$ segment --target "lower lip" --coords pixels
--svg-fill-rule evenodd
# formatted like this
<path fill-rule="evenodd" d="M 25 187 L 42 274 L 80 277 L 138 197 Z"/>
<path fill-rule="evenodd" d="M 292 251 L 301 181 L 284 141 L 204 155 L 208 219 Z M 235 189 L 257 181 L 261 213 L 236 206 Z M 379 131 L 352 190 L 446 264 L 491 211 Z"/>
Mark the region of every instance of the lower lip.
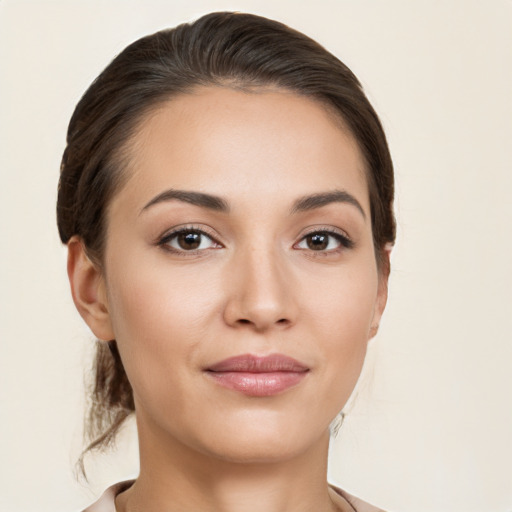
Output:
<path fill-rule="evenodd" d="M 216 372 L 208 371 L 208 375 L 213 378 L 216 382 L 222 386 L 242 393 L 248 396 L 261 397 L 271 396 L 282 392 L 299 384 L 305 377 L 308 372 L 274 372 L 262 373 L 236 372 Z"/>

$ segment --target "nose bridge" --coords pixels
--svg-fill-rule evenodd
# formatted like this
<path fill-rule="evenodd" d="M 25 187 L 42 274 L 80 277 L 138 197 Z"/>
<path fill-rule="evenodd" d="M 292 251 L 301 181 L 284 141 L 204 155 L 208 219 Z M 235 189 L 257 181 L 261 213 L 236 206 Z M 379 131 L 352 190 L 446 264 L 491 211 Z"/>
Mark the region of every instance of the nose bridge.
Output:
<path fill-rule="evenodd" d="M 231 275 L 232 282 L 231 295 L 226 309 L 227 319 L 231 324 L 242 325 L 248 324 L 259 330 L 263 330 L 275 325 L 289 325 L 295 321 L 295 310 L 291 288 L 291 276 L 286 263 L 286 258 L 275 242 L 267 240 L 252 240 L 246 245 L 238 250 L 236 255 L 235 270 Z"/>

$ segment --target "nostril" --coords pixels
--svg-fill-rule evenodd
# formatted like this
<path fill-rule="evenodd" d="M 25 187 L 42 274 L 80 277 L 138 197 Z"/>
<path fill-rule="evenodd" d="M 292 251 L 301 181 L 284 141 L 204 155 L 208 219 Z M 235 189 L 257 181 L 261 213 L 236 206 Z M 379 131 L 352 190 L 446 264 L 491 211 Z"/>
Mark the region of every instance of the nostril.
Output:
<path fill-rule="evenodd" d="M 238 323 L 243 325 L 252 324 L 253 322 L 249 321 L 251 320 L 241 318 L 243 319 L 238 319 Z M 276 324 L 288 324 L 289 322 L 289 320 L 285 318 L 283 318 L 276 321 Z"/>

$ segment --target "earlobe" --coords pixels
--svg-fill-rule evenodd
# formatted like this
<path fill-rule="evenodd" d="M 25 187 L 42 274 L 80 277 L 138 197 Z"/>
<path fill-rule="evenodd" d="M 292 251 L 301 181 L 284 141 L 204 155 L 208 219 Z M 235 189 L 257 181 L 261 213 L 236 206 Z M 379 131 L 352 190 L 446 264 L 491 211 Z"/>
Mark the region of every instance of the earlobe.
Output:
<path fill-rule="evenodd" d="M 115 338 L 111 323 L 104 279 L 100 270 L 90 259 L 87 255 L 82 240 L 77 236 L 73 236 L 68 243 L 68 256 L 67 269 L 73 300 L 78 311 L 93 333 L 101 340 L 108 341 Z"/>

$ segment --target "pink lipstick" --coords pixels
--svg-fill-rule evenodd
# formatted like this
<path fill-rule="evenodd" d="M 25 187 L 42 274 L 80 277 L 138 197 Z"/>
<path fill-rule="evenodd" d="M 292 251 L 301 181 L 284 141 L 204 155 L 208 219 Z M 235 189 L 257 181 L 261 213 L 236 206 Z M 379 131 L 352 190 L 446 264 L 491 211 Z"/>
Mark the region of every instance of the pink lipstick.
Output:
<path fill-rule="evenodd" d="M 224 387 L 238 391 L 249 396 L 262 397 L 275 395 L 299 384 L 309 371 L 308 367 L 292 358 L 281 354 L 274 354 L 267 356 L 257 356 L 247 354 L 226 359 L 206 368 L 206 373 L 219 384 Z"/>

